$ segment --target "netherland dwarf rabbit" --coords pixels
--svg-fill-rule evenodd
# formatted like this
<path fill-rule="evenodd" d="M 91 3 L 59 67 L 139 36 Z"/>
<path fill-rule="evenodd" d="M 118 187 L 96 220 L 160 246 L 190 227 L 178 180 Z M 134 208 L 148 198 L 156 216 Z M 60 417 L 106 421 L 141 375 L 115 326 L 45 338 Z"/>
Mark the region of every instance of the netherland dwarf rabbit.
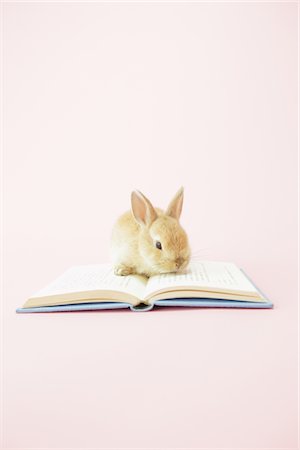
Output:
<path fill-rule="evenodd" d="M 165 212 L 158 208 L 154 208 L 149 200 L 140 191 L 133 191 L 131 195 L 131 211 L 128 211 L 119 217 L 113 228 L 111 240 L 111 256 L 114 266 L 114 271 L 116 275 L 140 274 L 148 277 L 159 274 L 180 271 L 188 265 L 190 258 L 190 249 L 187 234 L 181 226 L 179 220 L 181 214 L 183 201 L 183 188 L 181 188 L 170 203 Z"/>

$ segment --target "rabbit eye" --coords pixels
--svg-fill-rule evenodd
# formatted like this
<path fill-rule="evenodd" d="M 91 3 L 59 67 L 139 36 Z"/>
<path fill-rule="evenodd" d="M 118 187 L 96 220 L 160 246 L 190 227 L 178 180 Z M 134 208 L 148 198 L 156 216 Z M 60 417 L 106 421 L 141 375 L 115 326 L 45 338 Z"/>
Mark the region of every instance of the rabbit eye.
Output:
<path fill-rule="evenodd" d="M 156 241 L 156 248 L 162 250 L 162 246 L 160 242 L 158 241 Z"/>

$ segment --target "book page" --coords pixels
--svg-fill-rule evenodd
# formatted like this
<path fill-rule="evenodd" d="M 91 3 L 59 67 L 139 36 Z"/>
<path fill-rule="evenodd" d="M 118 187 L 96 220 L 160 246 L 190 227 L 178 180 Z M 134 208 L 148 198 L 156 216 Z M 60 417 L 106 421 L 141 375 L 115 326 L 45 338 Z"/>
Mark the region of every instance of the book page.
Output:
<path fill-rule="evenodd" d="M 221 262 L 202 261 L 200 262 L 192 262 L 184 273 L 179 273 L 163 274 L 154 276 L 149 279 L 145 293 L 145 298 L 148 298 L 155 293 L 166 290 L 174 291 L 186 288 L 197 290 L 206 290 L 210 292 L 243 292 L 252 293 L 256 295 L 258 291 L 255 287 L 242 272 L 238 267 L 231 263 Z"/>
<path fill-rule="evenodd" d="M 103 264 L 99 265 L 91 265 L 77 266 L 73 267 L 68 270 L 46 287 L 35 294 L 30 298 L 45 297 L 56 295 L 61 295 L 80 292 L 86 292 L 88 297 L 88 291 L 115 291 L 128 294 L 141 299 L 143 298 L 145 289 L 147 282 L 147 278 L 138 275 L 120 276 L 115 276 L 112 264 Z"/>

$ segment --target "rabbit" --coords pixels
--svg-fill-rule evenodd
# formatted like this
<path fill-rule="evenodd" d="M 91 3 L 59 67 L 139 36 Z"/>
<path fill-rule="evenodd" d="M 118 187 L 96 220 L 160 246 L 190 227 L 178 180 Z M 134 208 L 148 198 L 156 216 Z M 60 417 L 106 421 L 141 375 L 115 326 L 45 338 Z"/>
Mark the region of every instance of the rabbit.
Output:
<path fill-rule="evenodd" d="M 114 274 L 124 276 L 132 274 L 139 274 L 148 277 L 155 275 L 181 271 L 188 266 L 190 259 L 190 249 L 187 234 L 181 226 L 179 220 L 182 210 L 184 189 L 180 188 L 170 203 L 165 212 L 159 208 L 154 208 L 149 200 L 139 191 L 133 191 L 131 195 L 131 211 L 128 211 L 121 215 L 113 227 L 111 238 L 111 257 L 114 267 Z"/>

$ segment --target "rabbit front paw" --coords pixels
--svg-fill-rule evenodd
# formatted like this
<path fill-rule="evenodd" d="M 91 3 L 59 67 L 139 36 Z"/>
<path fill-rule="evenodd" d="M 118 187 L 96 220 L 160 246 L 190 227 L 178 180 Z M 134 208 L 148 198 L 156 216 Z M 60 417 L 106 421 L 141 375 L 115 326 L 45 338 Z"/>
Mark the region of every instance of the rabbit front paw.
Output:
<path fill-rule="evenodd" d="M 118 264 L 120 265 L 115 266 L 114 271 L 115 275 L 122 276 L 126 276 L 134 273 L 134 269 L 131 267 L 127 266 L 123 264 Z"/>

